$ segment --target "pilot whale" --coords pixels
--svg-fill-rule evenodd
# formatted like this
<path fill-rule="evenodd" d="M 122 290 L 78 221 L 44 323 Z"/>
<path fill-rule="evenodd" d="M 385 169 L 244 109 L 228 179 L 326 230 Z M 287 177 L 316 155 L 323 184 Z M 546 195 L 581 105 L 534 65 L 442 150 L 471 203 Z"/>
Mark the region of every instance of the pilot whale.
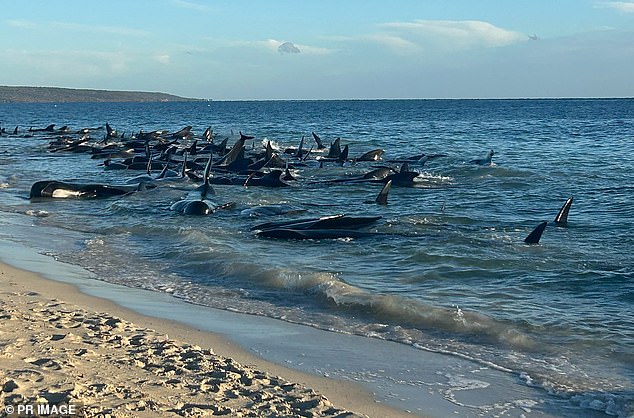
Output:
<path fill-rule="evenodd" d="M 31 188 L 29 197 L 30 199 L 39 198 L 57 198 L 61 199 L 70 198 L 86 199 L 105 198 L 124 195 L 137 191 L 152 187 L 141 183 L 133 185 L 86 184 L 51 180 L 45 180 L 34 183 Z"/>
<path fill-rule="evenodd" d="M 541 223 L 536 227 L 535 227 L 531 233 L 525 238 L 524 243 L 531 245 L 538 244 L 540 240 L 542 235 L 548 224 L 546 221 Z"/>
<path fill-rule="evenodd" d="M 215 195 L 215 191 L 209 182 L 209 178 L 212 162 L 211 154 L 205 168 L 204 175 L 204 180 L 203 184 L 192 191 L 183 199 L 174 203 L 170 206 L 170 210 L 187 215 L 196 215 L 200 216 L 212 214 L 218 208 L 230 205 L 220 205 L 215 202 L 208 199 L 208 196 Z"/>
<path fill-rule="evenodd" d="M 574 200 L 573 196 L 568 198 L 559 211 L 553 222 L 556 226 L 565 226 L 567 223 L 569 211 Z M 540 240 L 542 235 L 546 228 L 549 222 L 545 221 L 537 226 L 525 239 L 524 242 L 527 244 L 538 244 Z"/>
<path fill-rule="evenodd" d="M 492 158 L 495 153 L 494 150 L 491 149 L 485 158 L 475 159 L 470 161 L 470 163 L 483 166 L 491 166 L 492 164 Z"/>
<path fill-rule="evenodd" d="M 570 209 L 574 200 L 574 196 L 570 196 L 572 197 L 568 198 L 561 208 L 554 220 L 554 224 L 558 226 L 563 226 L 567 225 L 568 217 Z"/>
<path fill-rule="evenodd" d="M 343 214 L 314 218 L 303 218 L 292 220 L 275 222 L 271 222 L 255 225 L 250 230 L 264 230 L 277 229 L 281 228 L 298 230 L 315 229 L 323 230 L 326 229 L 359 229 L 370 225 L 381 219 L 381 216 L 369 216 L 365 217 L 351 216 Z"/>

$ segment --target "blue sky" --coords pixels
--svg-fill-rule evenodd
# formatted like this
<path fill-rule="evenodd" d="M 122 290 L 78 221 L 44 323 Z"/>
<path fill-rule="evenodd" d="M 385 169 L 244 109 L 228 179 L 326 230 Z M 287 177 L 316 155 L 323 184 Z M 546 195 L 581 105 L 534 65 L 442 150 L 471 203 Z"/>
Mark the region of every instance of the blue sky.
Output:
<path fill-rule="evenodd" d="M 0 85 L 20 85 L 127 90 L 158 91 L 184 96 L 225 100 L 266 99 L 411 98 L 566 97 L 634 97 L 634 1 L 560 0 L 283 0 L 107 0 L 0 0 Z"/>

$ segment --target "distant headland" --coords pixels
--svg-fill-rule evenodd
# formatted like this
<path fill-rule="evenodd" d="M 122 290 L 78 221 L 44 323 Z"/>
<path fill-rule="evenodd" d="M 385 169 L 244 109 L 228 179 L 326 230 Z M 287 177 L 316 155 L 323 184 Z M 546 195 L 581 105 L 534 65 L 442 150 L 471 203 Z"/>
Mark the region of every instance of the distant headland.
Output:
<path fill-rule="evenodd" d="M 32 103 L 53 103 L 76 102 L 170 102 L 199 101 L 203 99 L 186 98 L 164 93 L 156 92 L 119 91 L 49 87 L 5 86 L 0 86 L 0 103 L 15 103 L 19 102 Z"/>

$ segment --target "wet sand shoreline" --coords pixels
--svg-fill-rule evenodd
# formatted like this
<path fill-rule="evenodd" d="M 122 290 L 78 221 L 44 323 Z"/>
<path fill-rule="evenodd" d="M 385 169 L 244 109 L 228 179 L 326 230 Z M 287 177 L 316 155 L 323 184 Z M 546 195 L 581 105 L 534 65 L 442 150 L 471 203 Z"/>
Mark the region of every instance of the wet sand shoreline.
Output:
<path fill-rule="evenodd" d="M 224 414 L 230 416 L 412 416 L 373 400 L 371 395 L 356 384 L 306 374 L 265 361 L 217 335 L 193 329 L 173 321 L 148 317 L 128 310 L 108 301 L 83 294 L 70 285 L 49 280 L 0 262 L 0 297 L 2 301 L 0 329 L 1 357 L 0 380 L 3 387 L 2 400 L 3 405 L 32 404 L 36 402 L 58 405 L 76 404 L 88 417 L 106 413 L 115 416 L 160 416 Z"/>

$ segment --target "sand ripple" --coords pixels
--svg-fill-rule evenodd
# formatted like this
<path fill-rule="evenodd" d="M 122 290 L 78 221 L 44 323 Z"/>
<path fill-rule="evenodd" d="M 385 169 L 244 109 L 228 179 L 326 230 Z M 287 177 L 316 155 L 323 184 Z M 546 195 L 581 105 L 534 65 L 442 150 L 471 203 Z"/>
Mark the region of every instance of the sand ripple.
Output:
<path fill-rule="evenodd" d="M 333 406 L 325 397 L 308 388 L 241 364 L 231 359 L 214 354 L 212 349 L 184 343 L 109 314 L 89 312 L 56 300 L 48 300 L 35 292 L 5 292 L 0 295 L 3 301 L 0 310 L 0 403 L 7 405 L 46 403 L 53 405 L 68 404 L 79 405 L 81 416 L 96 417 L 178 416 L 197 417 L 218 415 L 250 417 L 344 417 L 357 415 Z"/>

